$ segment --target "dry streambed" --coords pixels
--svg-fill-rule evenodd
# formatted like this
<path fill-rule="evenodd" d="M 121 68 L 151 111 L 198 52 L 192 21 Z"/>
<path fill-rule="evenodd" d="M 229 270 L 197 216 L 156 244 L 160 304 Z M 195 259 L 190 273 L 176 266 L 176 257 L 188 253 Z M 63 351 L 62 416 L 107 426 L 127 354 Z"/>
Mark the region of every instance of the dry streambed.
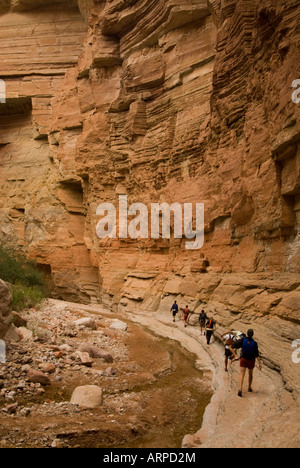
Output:
<path fill-rule="evenodd" d="M 12 340 L 7 345 L 7 363 L 0 366 L 0 447 L 7 447 L 158 447 L 167 448 L 180 447 L 185 434 L 195 432 L 200 428 L 204 411 L 211 398 L 210 388 L 200 371 L 195 368 L 195 357 L 186 351 L 176 342 L 155 336 L 146 329 L 131 322 L 119 322 L 113 315 L 88 313 L 82 306 L 51 300 L 46 302 L 41 310 L 31 310 L 25 317 L 27 324 L 17 330 L 24 336 L 20 342 Z M 86 387 L 93 390 L 98 389 L 97 402 L 83 392 L 83 397 L 88 399 L 82 404 L 73 404 L 72 394 L 77 387 Z"/>

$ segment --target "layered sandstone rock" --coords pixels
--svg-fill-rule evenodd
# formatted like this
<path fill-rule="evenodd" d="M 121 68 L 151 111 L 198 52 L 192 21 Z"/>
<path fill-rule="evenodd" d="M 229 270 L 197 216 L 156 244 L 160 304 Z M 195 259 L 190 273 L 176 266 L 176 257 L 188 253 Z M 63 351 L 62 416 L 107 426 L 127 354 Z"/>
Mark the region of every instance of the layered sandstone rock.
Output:
<path fill-rule="evenodd" d="M 66 72 L 76 65 L 86 33 L 87 27 L 75 2 L 60 1 L 55 7 L 52 2 L 12 2 L 11 11 L 0 16 L 1 52 L 0 76 L 5 78 L 7 95 L 6 104 L 2 104 L 0 109 L 1 187 L 0 208 L 1 226 L 0 230 L 2 238 L 12 240 L 30 250 L 29 254 L 52 273 L 60 294 L 90 302 L 90 296 L 97 297 L 98 291 L 98 275 L 91 262 L 84 240 L 84 211 L 82 191 L 80 181 L 70 181 L 65 179 L 59 168 L 54 166 L 48 141 L 49 127 L 52 116 L 51 100 L 63 86 Z M 26 14 L 15 7 L 17 3 L 27 8 Z M 80 130 L 76 128 L 69 131 L 70 135 L 76 135 Z M 75 147 L 68 134 L 70 150 Z"/>
<path fill-rule="evenodd" d="M 300 106 L 292 102 L 292 82 L 299 77 L 298 59 L 300 10 L 298 1 L 206 0 L 189 1 L 161 0 L 60 2 L 55 6 L 33 0 L 2 2 L 0 21 L 3 46 L 0 52 L 0 77 L 6 77 L 8 102 L 0 107 L 1 134 L 0 139 L 0 234 L 2 239 L 15 239 L 31 256 L 51 270 L 57 296 L 80 301 L 99 301 L 123 311 L 146 309 L 153 312 L 167 310 L 174 297 L 198 312 L 205 300 L 222 327 L 256 325 L 268 364 L 281 372 L 288 388 L 294 390 L 298 387 L 297 369 L 290 359 L 291 342 L 299 336 L 300 275 L 299 211 L 300 189 L 299 176 Z M 129 202 L 205 203 L 205 244 L 201 251 L 185 250 L 185 239 L 143 239 L 98 239 L 96 233 L 98 203 L 109 202 L 117 206 L 119 195 L 127 195 Z"/>

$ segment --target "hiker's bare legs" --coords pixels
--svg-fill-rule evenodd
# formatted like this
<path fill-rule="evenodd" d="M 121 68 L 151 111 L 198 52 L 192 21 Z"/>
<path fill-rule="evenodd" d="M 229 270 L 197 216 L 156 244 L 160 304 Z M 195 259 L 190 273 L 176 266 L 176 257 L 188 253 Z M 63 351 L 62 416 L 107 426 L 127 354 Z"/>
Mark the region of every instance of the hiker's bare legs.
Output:
<path fill-rule="evenodd" d="M 234 353 L 233 353 L 234 355 L 230 361 L 229 364 L 229 368 L 234 362 L 239 361 L 239 360 L 238 356 Z"/>
<path fill-rule="evenodd" d="M 252 393 L 252 389 L 253 375 L 253 369 L 252 369 L 250 370 L 249 371 L 249 382 L 248 391 L 251 391 Z"/>
<path fill-rule="evenodd" d="M 229 368 L 232 362 L 231 358 L 230 358 L 227 356 L 225 356 L 225 372 L 228 372 L 228 366 Z"/>
<path fill-rule="evenodd" d="M 240 384 L 239 391 L 240 395 L 238 396 L 242 396 L 242 390 L 245 376 L 246 370 L 246 368 L 241 367 L 240 372 Z"/>

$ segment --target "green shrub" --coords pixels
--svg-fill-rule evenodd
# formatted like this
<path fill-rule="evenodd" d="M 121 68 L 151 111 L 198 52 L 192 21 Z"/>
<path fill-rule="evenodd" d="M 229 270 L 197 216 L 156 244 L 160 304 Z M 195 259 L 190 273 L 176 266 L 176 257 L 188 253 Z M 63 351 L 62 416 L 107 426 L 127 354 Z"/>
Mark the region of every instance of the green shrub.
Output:
<path fill-rule="evenodd" d="M 25 308 L 36 306 L 39 303 L 46 297 L 47 293 L 45 282 L 44 274 L 38 270 L 37 264 L 33 261 L 26 259 L 21 253 L 6 245 L 0 245 L 0 278 L 12 285 L 13 309 L 19 311 Z"/>
<path fill-rule="evenodd" d="M 16 285 L 12 285 L 12 298 L 13 296 L 12 305 L 14 310 L 19 311 L 29 308 L 37 306 L 45 297 L 44 292 L 37 286 L 25 286 L 18 284 L 14 284 Z"/>
<path fill-rule="evenodd" d="M 22 254 L 7 246 L 0 245 L 0 278 L 7 282 L 14 284 L 17 282 L 20 282 L 25 285 L 32 286 L 37 285 L 42 286 L 44 278 L 42 273 L 38 270 L 37 265 L 34 261 L 26 259 Z"/>

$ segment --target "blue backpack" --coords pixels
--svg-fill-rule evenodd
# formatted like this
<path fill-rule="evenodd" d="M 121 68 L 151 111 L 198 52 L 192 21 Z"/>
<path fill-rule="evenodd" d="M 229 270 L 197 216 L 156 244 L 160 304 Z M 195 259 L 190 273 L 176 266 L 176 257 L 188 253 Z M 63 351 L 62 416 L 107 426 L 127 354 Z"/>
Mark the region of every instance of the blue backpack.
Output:
<path fill-rule="evenodd" d="M 242 357 L 248 360 L 253 360 L 256 358 L 257 354 L 257 346 L 256 342 L 253 339 L 247 338 L 243 340 L 242 349 Z"/>

